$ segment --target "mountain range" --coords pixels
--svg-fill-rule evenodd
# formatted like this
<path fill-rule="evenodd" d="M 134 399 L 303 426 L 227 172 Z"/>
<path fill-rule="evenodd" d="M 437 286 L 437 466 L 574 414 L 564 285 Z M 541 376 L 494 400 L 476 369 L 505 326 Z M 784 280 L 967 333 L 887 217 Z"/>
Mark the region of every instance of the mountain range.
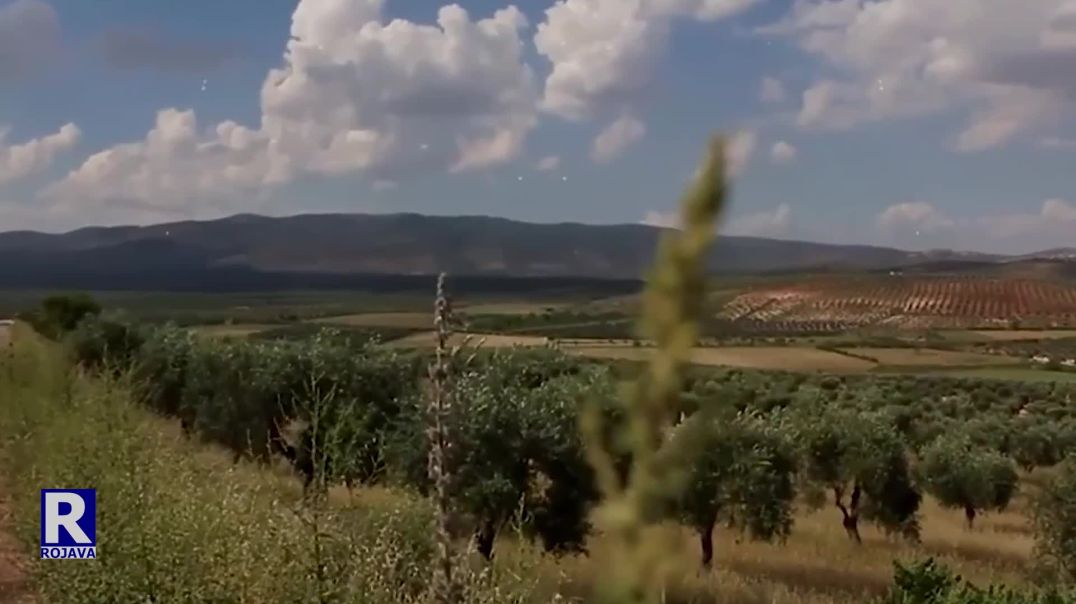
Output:
<path fill-rule="evenodd" d="M 414 214 L 313 214 L 284 217 L 269 217 L 245 214 L 215 220 L 177 222 L 147 226 L 90 227 L 60 234 L 19 231 L 0 233 L 0 287 L 85 287 L 82 280 L 121 281 L 137 288 L 154 287 L 171 279 L 246 280 L 270 283 L 275 275 L 282 286 L 343 277 L 429 275 L 443 271 L 462 276 L 637 280 L 650 264 L 663 229 L 640 224 L 594 225 L 573 223 L 537 224 L 483 216 L 429 216 Z M 1055 249 L 1019 257 L 946 250 L 914 252 L 878 246 L 828 244 L 749 237 L 721 236 L 711 254 L 708 266 L 713 273 L 753 273 L 852 270 L 891 270 L 927 265 L 995 266 L 1006 263 L 1036 261 L 1076 263 L 1076 248 Z"/>

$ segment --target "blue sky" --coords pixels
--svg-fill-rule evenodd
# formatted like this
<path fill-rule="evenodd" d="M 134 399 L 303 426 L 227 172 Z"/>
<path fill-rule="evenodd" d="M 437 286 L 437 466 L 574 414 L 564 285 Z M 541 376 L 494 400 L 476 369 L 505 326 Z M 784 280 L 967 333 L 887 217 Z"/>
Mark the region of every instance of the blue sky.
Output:
<path fill-rule="evenodd" d="M 64 230 L 90 224 L 144 223 L 250 212 L 273 214 L 332 211 L 488 214 L 541 222 L 672 223 L 671 214 L 711 131 L 730 134 L 736 190 L 725 233 L 827 241 L 1016 252 L 1076 245 L 1076 1 L 985 3 L 980 0 L 571 0 L 549 1 L 463 0 L 453 8 L 428 0 L 253 0 L 158 2 L 139 0 L 0 0 L 0 229 Z"/>

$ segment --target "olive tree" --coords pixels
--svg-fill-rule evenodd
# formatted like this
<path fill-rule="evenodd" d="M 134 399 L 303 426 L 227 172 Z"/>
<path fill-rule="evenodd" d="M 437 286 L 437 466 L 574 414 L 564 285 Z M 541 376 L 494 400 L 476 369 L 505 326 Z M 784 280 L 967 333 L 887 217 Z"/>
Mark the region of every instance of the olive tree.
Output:
<path fill-rule="evenodd" d="M 989 510 L 1002 510 L 1007 507 L 1018 487 L 1018 478 L 1013 462 L 999 453 L 976 445 L 966 436 L 938 438 L 922 451 L 917 468 L 921 486 L 944 506 L 963 510 L 970 530 L 979 512 Z"/>
<path fill-rule="evenodd" d="M 686 485 L 674 503 L 674 511 L 679 520 L 696 531 L 700 544 L 703 567 L 710 568 L 713 558 L 713 533 L 717 522 L 722 521 L 756 539 L 768 540 L 788 536 L 792 525 L 792 508 L 795 495 L 796 456 L 793 445 L 776 424 L 760 416 L 742 414 L 729 421 L 702 411 L 690 417 L 676 429 L 670 444 L 688 471 Z"/>
<path fill-rule="evenodd" d="M 452 413 L 448 419 L 453 437 L 447 461 L 449 494 L 454 508 L 473 524 L 476 547 L 483 556 L 491 559 L 497 534 L 507 525 L 514 522 L 527 537 L 539 538 L 549 552 L 581 550 L 590 528 L 588 520 L 589 509 L 597 497 L 592 470 L 587 461 L 578 428 L 580 404 L 585 397 L 612 396 L 612 381 L 606 371 L 594 368 L 546 373 L 526 370 L 533 358 L 532 353 L 511 350 L 483 360 L 485 364 L 463 372 L 454 379 Z M 390 464 L 405 482 L 426 493 L 431 487 L 424 462 L 428 448 L 424 433 L 424 404 L 417 396 L 402 418 L 390 451 Z M 521 370 L 513 372 L 509 367 L 515 363 Z"/>
<path fill-rule="evenodd" d="M 796 410 L 794 423 L 798 427 L 796 435 L 803 460 L 805 477 L 810 487 L 831 493 L 834 506 L 841 512 L 842 525 L 851 539 L 858 543 L 862 541 L 859 529 L 860 518 L 874 522 L 890 533 L 898 533 L 917 540 L 919 528 L 917 514 L 922 496 L 914 486 L 904 444 L 893 426 L 884 416 L 817 405 L 806 405 Z"/>

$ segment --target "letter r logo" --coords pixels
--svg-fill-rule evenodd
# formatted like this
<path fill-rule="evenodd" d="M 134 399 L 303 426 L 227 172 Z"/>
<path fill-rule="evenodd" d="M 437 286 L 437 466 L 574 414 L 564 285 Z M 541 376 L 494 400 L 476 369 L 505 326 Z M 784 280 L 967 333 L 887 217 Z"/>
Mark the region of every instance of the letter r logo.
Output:
<path fill-rule="evenodd" d="M 96 493 L 94 489 L 42 489 L 41 494 L 41 547 L 58 546 L 65 547 L 94 546 L 96 539 Z"/>

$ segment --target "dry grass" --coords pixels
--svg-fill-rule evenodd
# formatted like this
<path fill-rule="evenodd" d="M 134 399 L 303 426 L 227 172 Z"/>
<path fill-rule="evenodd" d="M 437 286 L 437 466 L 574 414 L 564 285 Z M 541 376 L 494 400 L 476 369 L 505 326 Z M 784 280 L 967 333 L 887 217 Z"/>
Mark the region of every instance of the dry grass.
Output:
<path fill-rule="evenodd" d="M 898 366 L 986 366 L 1004 364 L 1013 362 L 1012 358 L 1001 356 L 969 352 L 928 349 L 900 348 L 866 348 L 849 349 L 850 353 L 876 358 L 883 365 Z"/>
<path fill-rule="evenodd" d="M 387 312 L 383 313 L 366 313 L 320 318 L 310 321 L 312 323 L 360 327 L 390 327 L 413 328 L 430 328 L 433 322 L 431 313 L 425 312 Z"/>
<path fill-rule="evenodd" d="M 942 509 L 929 500 L 923 514 L 923 542 L 919 547 L 892 539 L 870 526 L 863 527 L 864 545 L 858 546 L 849 541 L 841 527 L 839 511 L 829 508 L 798 513 L 792 536 L 783 545 L 748 541 L 726 530 L 716 534 L 716 572 L 704 574 L 693 568 L 684 568 L 678 579 L 675 602 L 711 602 L 817 604 L 857 604 L 882 593 L 891 585 L 894 559 L 907 562 L 933 556 L 972 582 L 980 584 L 1001 583 L 1015 585 L 1025 583 L 1033 542 L 1025 519 L 1017 509 L 984 517 L 973 532 L 964 527 L 962 512 Z M 591 540 L 594 557 L 543 558 L 540 567 L 546 581 L 557 582 L 562 594 L 582 594 L 598 571 L 596 561 L 609 559 L 600 552 L 606 545 L 600 535 Z M 682 546 L 693 559 L 699 559 L 695 537 L 687 530 L 682 531 Z M 511 538 L 498 544 L 499 555 L 511 556 L 516 543 Z"/>
<path fill-rule="evenodd" d="M 716 549 L 715 572 L 703 574 L 693 567 L 681 569 L 671 602 L 713 603 L 860 604 L 891 586 L 894 560 L 909 562 L 933 556 L 975 584 L 1026 585 L 1034 539 L 1024 514 L 1026 503 L 1021 496 L 1008 511 L 981 516 L 974 531 L 965 528 L 962 512 L 944 509 L 928 498 L 922 511 L 923 541 L 918 547 L 893 539 L 868 524 L 863 527 L 864 545 L 858 546 L 849 541 L 841 526 L 839 512 L 829 506 L 818 510 L 800 510 L 792 534 L 784 544 L 752 542 L 724 529 L 715 534 Z M 537 561 L 533 550 L 508 533 L 496 545 L 498 563 L 512 565 L 525 557 L 543 585 L 567 596 L 584 594 L 598 575 L 600 561 L 609 559 L 603 550 L 610 544 L 600 533 L 590 539 L 591 556 L 540 557 Z M 386 488 L 368 488 L 351 492 L 337 487 L 330 492 L 330 500 L 335 506 L 391 507 L 410 494 Z M 694 534 L 682 529 L 680 545 L 691 560 L 699 559 Z"/>
<path fill-rule="evenodd" d="M 814 348 L 798 347 L 771 347 L 756 346 L 744 347 L 694 348 L 691 362 L 702 365 L 723 366 L 745 368 L 796 371 L 814 371 L 848 373 L 865 372 L 876 366 L 872 362 Z M 653 352 L 643 347 L 635 348 L 623 346 L 595 346 L 593 347 L 565 348 L 567 351 L 595 358 L 606 358 L 643 361 L 650 358 Z"/>

